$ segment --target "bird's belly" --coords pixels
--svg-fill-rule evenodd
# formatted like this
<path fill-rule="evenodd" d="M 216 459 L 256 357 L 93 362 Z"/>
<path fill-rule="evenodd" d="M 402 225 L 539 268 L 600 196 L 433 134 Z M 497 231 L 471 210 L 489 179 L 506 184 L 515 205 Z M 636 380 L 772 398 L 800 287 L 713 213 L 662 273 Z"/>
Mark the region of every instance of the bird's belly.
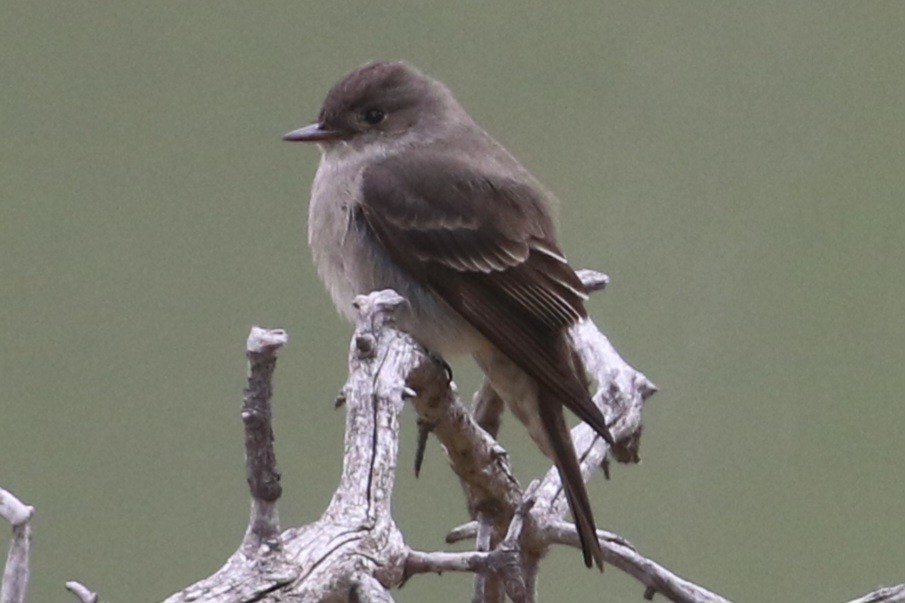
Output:
<path fill-rule="evenodd" d="M 491 346 L 476 353 L 475 360 L 492 384 L 494 389 L 517 419 L 524 424 L 532 438 L 544 454 L 551 459 L 555 458 L 543 423 L 538 408 L 540 403 L 538 385 L 536 381 L 497 348 Z"/>

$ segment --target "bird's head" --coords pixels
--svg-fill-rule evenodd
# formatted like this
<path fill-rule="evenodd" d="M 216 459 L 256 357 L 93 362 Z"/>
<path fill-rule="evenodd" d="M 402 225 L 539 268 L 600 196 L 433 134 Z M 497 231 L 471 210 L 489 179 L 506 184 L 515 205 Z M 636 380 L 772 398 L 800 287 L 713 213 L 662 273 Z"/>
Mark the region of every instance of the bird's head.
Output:
<path fill-rule="evenodd" d="M 462 111 L 447 87 L 404 62 L 379 61 L 366 64 L 340 80 L 328 93 L 316 122 L 286 134 L 282 139 L 294 142 L 320 142 L 326 149 L 338 145 L 360 148 L 376 143 L 383 144 L 400 139 L 430 138 L 448 122 L 451 113 Z"/>

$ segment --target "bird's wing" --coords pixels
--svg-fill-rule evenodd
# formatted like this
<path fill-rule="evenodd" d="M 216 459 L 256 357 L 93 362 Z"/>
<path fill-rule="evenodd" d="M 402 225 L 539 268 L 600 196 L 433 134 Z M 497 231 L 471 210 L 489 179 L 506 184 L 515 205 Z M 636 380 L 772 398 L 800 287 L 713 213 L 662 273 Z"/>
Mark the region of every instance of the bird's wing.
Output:
<path fill-rule="evenodd" d="M 452 307 L 507 356 L 559 398 L 573 412 L 609 440 L 609 434 L 600 410 L 593 404 L 582 379 L 575 378 L 562 332 L 587 314 L 582 303 L 587 297 L 585 289 L 557 246 L 552 221 L 540 193 L 530 184 L 476 171 L 471 164 L 427 153 L 417 156 L 408 153 L 404 161 L 389 157 L 369 167 L 363 175 L 361 208 L 362 216 L 392 260 Z"/>

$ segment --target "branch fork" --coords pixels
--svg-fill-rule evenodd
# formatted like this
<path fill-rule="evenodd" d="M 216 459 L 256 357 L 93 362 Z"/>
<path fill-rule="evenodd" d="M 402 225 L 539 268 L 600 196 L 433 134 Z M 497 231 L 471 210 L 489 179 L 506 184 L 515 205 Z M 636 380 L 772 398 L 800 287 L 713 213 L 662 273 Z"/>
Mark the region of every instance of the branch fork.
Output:
<path fill-rule="evenodd" d="M 246 465 L 251 504 L 248 526 L 240 547 L 215 574 L 169 597 L 166 602 L 319 602 L 390 603 L 393 590 L 418 573 L 451 571 L 475 573 L 474 603 L 496 603 L 508 598 L 517 603 L 533 603 L 539 564 L 551 545 L 581 546 L 574 524 L 562 520 L 567 510 L 558 473 L 554 467 L 523 491 L 512 472 L 506 452 L 495 440 L 504 406 L 487 381 L 475 395 L 472 413 L 461 403 L 446 367 L 393 327 L 395 311 L 406 301 L 393 291 L 380 291 L 355 299 L 359 318 L 349 355 L 350 376 L 337 403 L 347 408 L 344 462 L 339 485 L 322 517 L 313 523 L 281 532 L 277 504 L 283 490 L 273 447 L 272 378 L 280 348 L 289 341 L 285 331 L 252 328 L 246 347 L 249 370 L 241 416 L 245 427 Z M 390 501 L 397 469 L 400 416 L 406 402 L 411 402 L 419 416 L 419 458 L 429 432 L 441 442 L 453 472 L 458 476 L 473 521 L 449 531 L 447 542 L 475 539 L 474 552 L 424 552 L 411 549 L 391 516 Z M 601 466 L 606 472 L 610 458 L 623 463 L 637 463 L 643 404 L 657 389 L 641 372 L 628 365 L 590 319 L 571 329 L 572 344 L 596 390 L 594 399 L 606 416 L 617 445 L 611 448 L 583 423 L 571 430 L 585 480 Z M 637 579 L 644 587 L 644 598 L 659 594 L 675 602 L 728 602 L 725 598 L 680 577 L 644 556 L 619 535 L 597 530 L 605 561 Z M 0 590 L 0 603 L 24 603 L 29 571 L 30 520 L 34 510 L 0 487 L 0 515 L 12 525 L 13 536 Z M 879 589 L 850 603 L 905 603 L 905 584 Z M 97 603 L 98 594 L 74 580 L 65 586 L 81 603 Z M 590 291 L 605 287 L 607 276 L 591 271 L 578 271 Z"/>

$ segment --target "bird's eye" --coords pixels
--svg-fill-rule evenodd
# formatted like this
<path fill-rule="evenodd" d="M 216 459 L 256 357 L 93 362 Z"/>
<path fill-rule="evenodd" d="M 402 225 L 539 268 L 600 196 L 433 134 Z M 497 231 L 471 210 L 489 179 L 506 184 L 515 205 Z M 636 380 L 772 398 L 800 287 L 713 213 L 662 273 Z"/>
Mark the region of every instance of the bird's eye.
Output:
<path fill-rule="evenodd" d="M 371 125 L 375 125 L 383 121 L 386 116 L 385 112 L 379 109 L 370 109 L 364 112 L 363 118 L 366 122 Z"/>

